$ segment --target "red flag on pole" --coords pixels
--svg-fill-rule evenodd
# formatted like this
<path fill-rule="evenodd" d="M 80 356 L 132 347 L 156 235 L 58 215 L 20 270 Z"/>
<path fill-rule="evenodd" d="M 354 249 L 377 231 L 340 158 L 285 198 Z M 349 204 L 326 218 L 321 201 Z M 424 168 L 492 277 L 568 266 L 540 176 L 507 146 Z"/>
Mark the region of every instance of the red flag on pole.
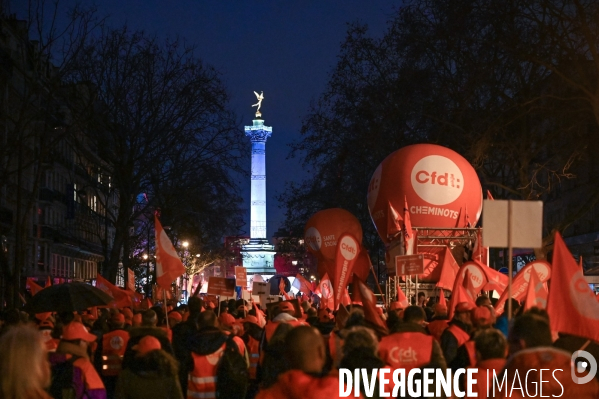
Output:
<path fill-rule="evenodd" d="M 552 331 L 575 335 L 599 342 L 599 305 L 583 274 L 563 240 L 560 234 L 556 232 L 554 244 L 551 284 L 548 296 L 547 311 L 550 317 Z"/>
<path fill-rule="evenodd" d="M 155 214 L 155 227 L 156 249 L 156 279 L 159 286 L 164 289 L 170 290 L 170 286 L 173 281 L 180 276 L 185 273 L 185 268 L 180 259 L 172 243 L 166 234 L 157 216 Z"/>
<path fill-rule="evenodd" d="M 452 296 L 450 301 L 449 312 L 449 320 L 453 319 L 455 308 L 458 304 L 462 302 L 466 302 L 470 303 L 475 306 L 475 302 L 470 296 L 467 291 L 462 284 L 456 284 L 452 292 Z M 456 278 L 456 283 L 458 280 Z"/>
<path fill-rule="evenodd" d="M 527 310 L 535 306 L 542 309 L 545 309 L 547 305 L 547 299 L 548 293 L 544 283 L 541 280 L 538 274 L 534 268 L 532 268 L 528 284 L 524 310 Z"/>
<path fill-rule="evenodd" d="M 304 294 L 309 294 L 312 290 L 311 284 L 301 275 L 297 274 L 295 279 L 293 283 L 293 286 L 299 290 L 301 292 L 306 293 Z"/>
<path fill-rule="evenodd" d="M 40 291 L 44 288 L 34 282 L 32 278 L 28 277 L 26 280 L 26 287 L 30 289 L 31 295 L 34 296 Z"/>
<path fill-rule="evenodd" d="M 439 295 L 439 305 L 441 305 L 447 307 L 447 304 L 443 289 L 441 287 Z"/>
<path fill-rule="evenodd" d="M 472 280 L 472 275 L 469 270 L 467 270 L 464 277 L 463 286 L 466 292 L 474 302 L 476 300 L 475 299 L 479 291 L 479 290 L 476 289 Z"/>
<path fill-rule="evenodd" d="M 444 250 L 443 261 L 441 268 L 441 272 L 439 280 L 435 287 L 452 290 L 457 275 L 459 271 L 459 266 L 453 256 L 449 248 L 447 246 Z"/>
<path fill-rule="evenodd" d="M 405 254 L 410 255 L 414 253 L 414 243 L 415 239 L 412 228 L 409 209 L 406 196 L 404 196 L 404 230 L 403 232 L 404 236 L 404 240 Z"/>
<path fill-rule="evenodd" d="M 353 301 L 362 302 L 365 319 L 375 326 L 378 329 L 384 332 L 388 332 L 387 326 L 377 312 L 376 307 L 376 301 L 374 293 L 358 278 L 354 274 L 353 281 Z"/>
<path fill-rule="evenodd" d="M 398 301 L 403 309 L 407 308 L 409 306 L 409 302 L 406 296 L 401 288 L 398 283 L 396 283 L 396 287 L 397 291 Z"/>
<path fill-rule="evenodd" d="M 487 190 L 487 199 L 490 200 L 494 200 L 494 199 L 490 191 L 491 190 Z"/>
<path fill-rule="evenodd" d="M 334 310 L 336 310 L 342 298 L 344 291 L 347 287 L 350 275 L 351 275 L 360 250 L 360 245 L 357 239 L 352 234 L 344 234 L 338 239 L 335 260 L 335 268 L 333 277 L 334 303 Z"/>
<path fill-rule="evenodd" d="M 402 220 L 402 218 L 395 209 L 389 201 L 388 206 L 387 229 L 387 236 L 393 236 L 401 231 L 402 231 L 400 223 Z"/>
<path fill-rule="evenodd" d="M 96 280 L 96 288 L 97 288 L 105 292 L 114 298 L 116 307 L 132 307 L 132 300 L 130 295 L 125 291 L 114 285 L 104 278 L 98 273 Z"/>

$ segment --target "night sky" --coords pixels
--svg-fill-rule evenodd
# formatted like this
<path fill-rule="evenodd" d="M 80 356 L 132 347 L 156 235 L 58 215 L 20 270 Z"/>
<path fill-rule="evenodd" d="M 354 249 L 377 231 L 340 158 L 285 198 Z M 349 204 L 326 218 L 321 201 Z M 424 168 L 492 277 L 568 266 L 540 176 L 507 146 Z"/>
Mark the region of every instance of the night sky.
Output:
<path fill-rule="evenodd" d="M 307 176 L 310 170 L 304 170 L 297 159 L 287 159 L 289 152 L 288 144 L 300 138 L 301 121 L 306 114 L 311 100 L 315 100 L 324 90 L 346 32 L 348 22 L 358 21 L 368 24 L 371 35 L 380 36 L 385 29 L 387 21 L 402 1 L 382 0 L 247 1 L 135 0 L 103 0 L 98 2 L 98 13 L 116 27 L 126 23 L 131 29 L 142 30 L 162 36 L 179 36 L 196 45 L 198 55 L 203 61 L 216 67 L 222 74 L 222 78 L 230 93 L 232 107 L 237 114 L 241 126 L 251 125 L 255 110 L 250 106 L 257 101 L 252 91 L 265 91 L 261 112 L 266 125 L 273 127 L 273 135 L 267 142 L 267 193 L 268 235 L 272 236 L 284 220 L 284 211 L 274 197 L 285 189 L 285 182 L 291 179 L 298 180 Z M 249 175 L 250 165 L 248 156 L 247 166 L 248 177 L 239 181 L 245 205 L 248 210 L 246 231 L 249 235 Z M 239 139 L 247 142 L 247 151 L 250 152 L 250 140 L 241 132 Z"/>

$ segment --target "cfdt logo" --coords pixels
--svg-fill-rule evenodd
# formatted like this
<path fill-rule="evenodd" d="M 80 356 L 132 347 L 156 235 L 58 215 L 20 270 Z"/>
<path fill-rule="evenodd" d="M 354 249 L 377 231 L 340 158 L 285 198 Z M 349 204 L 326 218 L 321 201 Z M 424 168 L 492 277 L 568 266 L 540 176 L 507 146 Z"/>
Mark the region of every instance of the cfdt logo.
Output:
<path fill-rule="evenodd" d="M 413 188 L 420 198 L 429 203 L 435 205 L 445 205 L 454 202 L 461 195 L 464 185 L 464 179 L 461 171 L 457 165 L 451 160 L 443 156 L 435 155 L 431 155 L 423 158 L 416 163 L 411 172 L 411 183 Z"/>
<path fill-rule="evenodd" d="M 321 236 L 318 230 L 314 227 L 309 227 L 311 228 L 308 228 L 305 234 L 305 242 L 309 245 L 312 250 L 316 251 L 320 250 L 322 243 Z"/>
<path fill-rule="evenodd" d="M 574 383 L 579 384 L 585 384 L 589 382 L 596 376 L 597 372 L 597 362 L 593 356 L 589 353 L 585 351 L 579 350 L 574 352 L 571 358 L 573 363 L 573 366 L 571 370 L 571 376 Z M 588 374 L 585 376 L 579 376 L 582 374 L 586 373 L 588 369 Z"/>

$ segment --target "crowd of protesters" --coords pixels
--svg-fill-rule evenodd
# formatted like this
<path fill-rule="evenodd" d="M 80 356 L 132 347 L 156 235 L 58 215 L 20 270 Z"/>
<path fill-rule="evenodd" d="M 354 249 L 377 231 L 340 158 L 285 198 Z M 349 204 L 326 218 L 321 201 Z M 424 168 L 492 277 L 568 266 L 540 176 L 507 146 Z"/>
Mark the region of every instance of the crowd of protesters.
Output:
<path fill-rule="evenodd" d="M 562 371 L 545 388 L 543 395 L 556 395 L 565 389 L 567 396 L 582 399 L 599 398 L 599 380 L 580 385 L 571 382 L 572 353 L 582 348 L 599 359 L 599 345 L 581 337 L 554 335 L 550 329 L 547 313 L 537 307 L 524 312 L 518 301 L 512 300 L 512 316 L 510 324 L 506 314 L 497 319 L 489 297 L 478 296 L 475 304 L 464 302 L 457 304 L 451 321 L 446 306 L 419 294 L 410 307 L 396 301 L 379 314 L 388 326 L 386 330 L 366 320 L 361 303 L 352 303 L 342 323 L 330 309 L 320 309 L 308 299 L 300 303 L 299 309 L 290 302 L 281 302 L 267 310 L 242 300 L 222 302 L 219 309 L 212 303 L 192 296 L 187 304 L 171 309 L 158 306 L 142 311 L 108 308 L 97 311 L 31 314 L 16 310 L 4 311 L 0 321 L 0 399 L 135 398 L 255 398 L 260 399 L 291 398 L 340 398 L 339 369 L 392 369 L 434 368 L 445 369 L 477 368 L 479 377 L 475 389 L 479 398 L 487 398 L 486 372 L 494 370 L 497 375 L 525 375 L 530 370 L 550 369 Z M 373 395 L 369 396 L 360 388 L 362 397 L 379 397 L 378 381 Z"/>

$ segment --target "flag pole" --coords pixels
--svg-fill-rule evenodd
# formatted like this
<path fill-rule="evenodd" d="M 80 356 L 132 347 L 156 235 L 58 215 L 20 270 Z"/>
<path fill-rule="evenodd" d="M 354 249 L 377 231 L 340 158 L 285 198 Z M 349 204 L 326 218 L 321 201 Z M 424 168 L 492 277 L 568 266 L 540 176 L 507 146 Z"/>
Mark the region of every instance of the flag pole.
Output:
<path fill-rule="evenodd" d="M 166 295 L 166 291 L 163 287 L 163 292 L 164 306 L 166 313 L 166 321 L 167 331 L 170 327 L 169 326 L 168 313 L 167 300 Z"/>
<path fill-rule="evenodd" d="M 372 262 L 368 262 L 370 263 L 370 269 L 372 273 L 375 280 L 376 285 L 380 294 L 381 294 L 382 298 L 383 305 L 385 309 L 387 308 L 385 300 L 385 296 L 383 293 L 379 283 L 378 278 L 375 272 L 373 267 Z"/>
<path fill-rule="evenodd" d="M 512 200 L 508 200 L 508 227 L 507 231 L 508 247 L 508 310 L 508 327 L 509 329 L 509 324 L 512 318 L 512 285 L 513 265 L 512 254 L 513 250 L 512 245 L 511 233 L 512 225 L 511 227 L 512 215 Z"/>

